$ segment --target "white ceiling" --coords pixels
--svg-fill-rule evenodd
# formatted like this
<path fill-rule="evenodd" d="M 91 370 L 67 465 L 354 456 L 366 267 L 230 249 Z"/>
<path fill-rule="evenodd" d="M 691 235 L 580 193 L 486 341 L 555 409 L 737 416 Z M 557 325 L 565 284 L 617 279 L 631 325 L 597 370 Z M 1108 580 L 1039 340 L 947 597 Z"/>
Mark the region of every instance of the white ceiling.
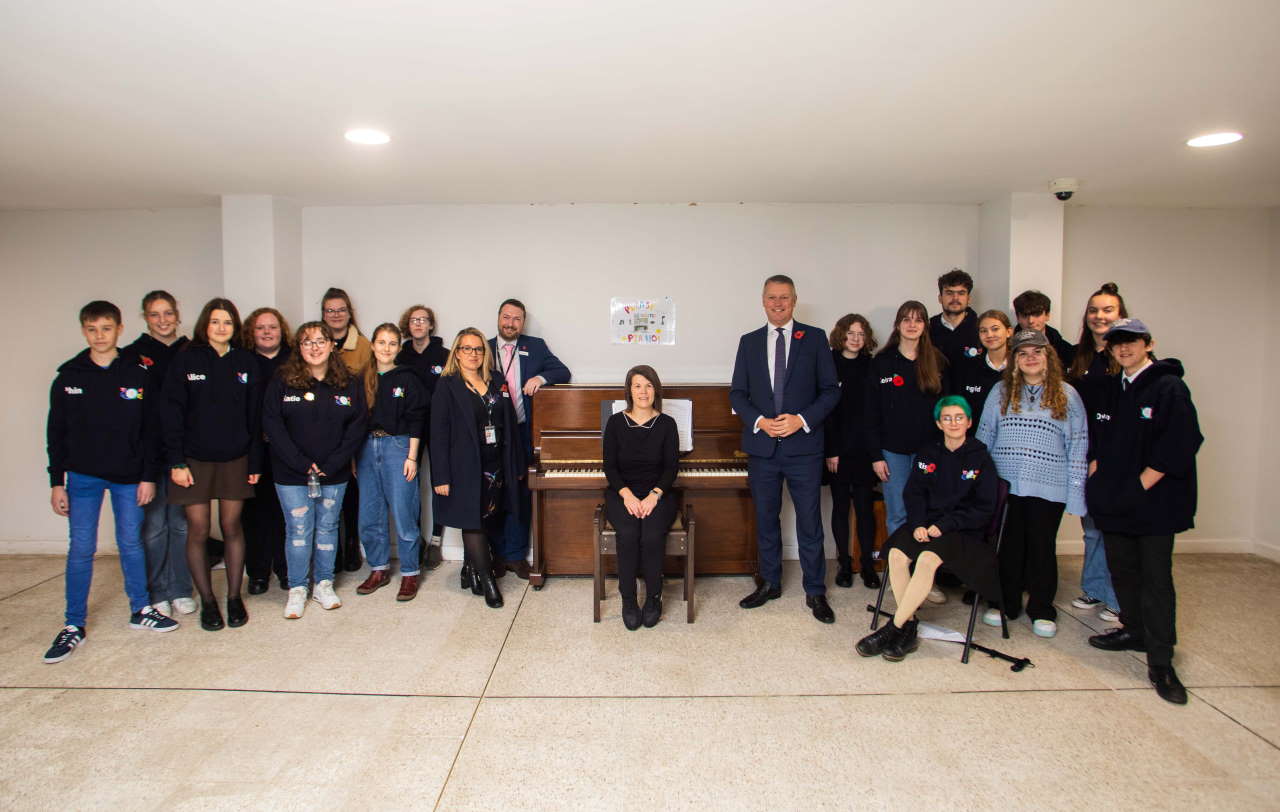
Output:
<path fill-rule="evenodd" d="M 7 2 L 0 9 L 0 208 L 163 207 L 213 204 L 222 193 L 271 193 L 308 204 L 425 202 L 683 202 L 687 201 L 976 202 L 1011 191 L 1040 191 L 1053 176 L 1078 176 L 1085 182 L 1076 203 L 1220 206 L 1280 205 L 1280 2 L 1276 0 L 915 0 L 680 0 L 412 0 L 355 3 L 329 0 Z M 342 141 L 343 130 L 359 125 L 386 128 L 395 139 L 387 148 L 354 147 Z M 1221 128 L 1246 132 L 1241 144 L 1207 151 L 1190 150 L 1184 139 Z"/>

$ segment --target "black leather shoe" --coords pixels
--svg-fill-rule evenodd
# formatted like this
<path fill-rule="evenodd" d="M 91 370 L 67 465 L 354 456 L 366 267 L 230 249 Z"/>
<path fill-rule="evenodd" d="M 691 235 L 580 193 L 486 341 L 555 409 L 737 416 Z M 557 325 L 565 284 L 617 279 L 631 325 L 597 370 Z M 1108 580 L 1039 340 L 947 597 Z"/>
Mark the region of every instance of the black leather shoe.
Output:
<path fill-rule="evenodd" d="M 471 568 L 469 564 L 464 563 L 460 571 L 460 588 L 467 591 L 471 586 Z"/>
<path fill-rule="evenodd" d="M 1185 688 L 1179 679 L 1172 666 L 1149 666 L 1148 677 L 1160 697 L 1173 704 L 1185 705 L 1187 701 L 1187 696 Z"/>
<path fill-rule="evenodd" d="M 1146 652 L 1145 642 L 1142 638 L 1123 628 L 1111 630 L 1103 634 L 1088 637 L 1089 644 L 1096 648 L 1108 651 L 1124 651 L 1129 650 L 1141 652 Z"/>
<path fill-rule="evenodd" d="M 822 623 L 830 624 L 835 622 L 835 615 L 826 598 L 825 595 L 810 595 L 806 597 L 806 604 L 812 611 L 813 616 Z"/>
<path fill-rule="evenodd" d="M 861 571 L 861 579 L 865 587 L 871 589 L 879 589 L 881 586 L 881 579 L 872 566 L 864 566 Z"/>
<path fill-rule="evenodd" d="M 919 646 L 918 633 L 918 621 L 913 619 L 907 622 L 905 626 L 899 631 L 884 649 L 881 654 L 884 659 L 891 662 L 898 662 L 904 659 L 909 654 L 917 650 Z M 889 625 L 893 625 L 891 620 Z"/>
<path fill-rule="evenodd" d="M 867 657 L 878 656 L 890 644 L 899 632 L 897 628 L 890 620 L 862 639 L 855 645 L 855 650 L 860 656 Z"/>
<path fill-rule="evenodd" d="M 491 608 L 500 608 L 505 604 L 496 582 L 491 573 L 486 573 L 479 578 L 484 596 L 486 605 Z"/>
<path fill-rule="evenodd" d="M 268 589 L 269 585 L 269 579 L 265 578 L 255 578 L 249 580 L 247 590 L 250 595 L 264 594 Z"/>
<path fill-rule="evenodd" d="M 221 630 L 224 626 L 224 622 L 220 611 L 216 602 L 211 601 L 207 603 L 202 602 L 201 615 L 201 626 L 204 630 L 211 631 Z"/>
<path fill-rule="evenodd" d="M 287 592 L 289 589 L 287 575 L 283 574 L 278 576 L 278 582 L 280 589 Z"/>
<path fill-rule="evenodd" d="M 243 626 L 248 622 L 249 616 L 242 599 L 238 597 L 228 599 L 226 619 L 227 625 L 234 628 Z"/>
<path fill-rule="evenodd" d="M 470 586 L 471 590 L 474 595 L 480 595 L 484 594 L 484 585 L 486 580 L 492 580 L 496 583 L 491 571 L 487 570 L 482 572 L 480 568 L 473 567 L 470 572 Z"/>
<path fill-rule="evenodd" d="M 632 631 L 637 630 L 641 624 L 641 610 L 635 598 L 623 600 L 622 613 L 623 622 L 627 630 Z"/>
<path fill-rule="evenodd" d="M 646 628 L 652 628 L 657 625 L 661 618 L 662 612 L 661 596 L 656 595 L 648 597 L 643 608 L 642 618 L 643 624 Z"/>
<path fill-rule="evenodd" d="M 779 598 L 781 595 L 781 590 L 780 586 L 773 585 L 766 582 L 762 582 L 751 594 L 740 600 L 739 604 L 741 608 L 747 609 L 756 608 L 764 605 L 767 601 Z"/>
<path fill-rule="evenodd" d="M 834 580 L 835 585 L 844 588 L 850 588 L 853 584 L 853 573 L 850 559 L 844 559 L 839 562 L 839 568 Z"/>

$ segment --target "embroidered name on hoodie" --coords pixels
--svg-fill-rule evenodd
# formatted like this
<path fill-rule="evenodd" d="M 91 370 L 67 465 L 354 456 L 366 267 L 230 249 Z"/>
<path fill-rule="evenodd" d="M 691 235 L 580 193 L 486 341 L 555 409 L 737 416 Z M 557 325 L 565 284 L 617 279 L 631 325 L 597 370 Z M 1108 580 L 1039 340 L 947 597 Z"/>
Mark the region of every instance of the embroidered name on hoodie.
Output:
<path fill-rule="evenodd" d="M 984 387 L 980 385 L 965 385 L 965 391 L 970 393 L 977 394 L 981 393 L 983 391 Z"/>
<path fill-rule="evenodd" d="M 79 395 L 83 394 L 83 390 L 79 387 L 67 386 L 64 388 L 64 392 L 69 395 Z"/>
<path fill-rule="evenodd" d="M 1108 414 L 1098 412 L 1094 414 L 1097 421 L 1110 421 L 1112 417 Z"/>
<path fill-rule="evenodd" d="M 301 402 L 303 397 L 295 395 L 284 395 L 282 398 L 282 402 Z"/>
<path fill-rule="evenodd" d="M 917 467 L 927 475 L 936 471 L 936 463 L 930 463 L 927 464 L 922 461 L 917 461 Z"/>
<path fill-rule="evenodd" d="M 206 375 L 197 373 L 187 373 L 187 381 L 202 381 L 206 380 Z"/>

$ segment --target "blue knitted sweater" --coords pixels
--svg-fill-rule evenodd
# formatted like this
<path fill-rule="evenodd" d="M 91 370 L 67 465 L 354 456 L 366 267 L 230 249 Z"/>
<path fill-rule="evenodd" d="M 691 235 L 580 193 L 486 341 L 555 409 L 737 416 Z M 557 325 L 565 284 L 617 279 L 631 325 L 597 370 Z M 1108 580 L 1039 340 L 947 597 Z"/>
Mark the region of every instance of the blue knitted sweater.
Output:
<path fill-rule="evenodd" d="M 993 387 L 985 403 L 976 438 L 988 446 L 1000 477 L 1010 483 L 1010 493 L 1066 504 L 1066 513 L 1083 516 L 1086 512 L 1084 491 L 1087 474 L 1086 454 L 1088 446 L 1087 416 L 1080 395 L 1068 384 L 1063 384 L 1068 402 L 1068 413 L 1065 420 L 1055 420 L 1039 402 L 1042 386 L 1024 386 L 1020 412 L 1000 413 L 1000 405 L 1004 397 L 1005 385 L 1002 381 Z"/>

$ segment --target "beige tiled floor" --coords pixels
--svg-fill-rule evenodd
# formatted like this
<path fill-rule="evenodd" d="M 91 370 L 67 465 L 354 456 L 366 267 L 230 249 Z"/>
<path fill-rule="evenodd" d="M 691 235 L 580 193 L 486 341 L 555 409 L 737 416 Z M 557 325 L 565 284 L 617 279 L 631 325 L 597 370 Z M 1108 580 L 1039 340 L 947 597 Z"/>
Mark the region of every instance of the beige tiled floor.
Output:
<path fill-rule="evenodd" d="M 1181 640 L 1176 664 L 1193 697 L 1185 709 L 1165 704 L 1149 689 L 1140 657 L 1092 650 L 1086 637 L 1105 624 L 1070 606 L 1080 559 L 1061 558 L 1060 634 L 1051 642 L 1034 637 L 1025 622 L 1012 624 L 1010 641 L 980 624 L 979 641 L 1033 660 L 1037 667 L 1018 673 L 980 653 L 963 666 L 958 645 L 928 641 L 903 664 L 857 658 L 851 643 L 865 632 L 874 593 L 862 588 L 830 591 L 838 623 L 823 627 L 803 610 L 798 571 L 788 565 L 784 597 L 750 613 L 736 608 L 748 580 L 712 577 L 698 582 L 697 623 L 686 625 L 678 580 L 667 583 L 665 621 L 654 630 L 625 631 L 613 582 L 600 625 L 590 622 L 590 581 L 555 578 L 539 593 L 510 576 L 502 581 L 508 604 L 497 612 L 456 587 L 456 563 L 430 575 L 418 601 L 397 605 L 391 588 L 364 598 L 353 593 L 361 573 L 340 579 L 344 608 L 326 613 L 313 602 L 300 622 L 282 619 L 283 591 L 246 598 L 253 619 L 243 628 L 206 634 L 190 616 L 176 633 L 130 631 L 116 559 L 100 558 L 90 605 L 89 639 L 68 661 L 52 666 L 39 662 L 60 621 L 63 582 L 59 557 L 0 556 L 0 807 L 145 809 L 344 808 L 694 808 L 733 809 L 854 808 L 1277 808 L 1280 796 L 1280 630 L 1268 623 L 1238 623 L 1231 618 L 1271 618 L 1280 610 L 1280 565 L 1248 556 L 1180 556 L 1176 562 Z M 968 609 L 957 600 L 921 613 L 930 622 L 962 630 Z"/>

